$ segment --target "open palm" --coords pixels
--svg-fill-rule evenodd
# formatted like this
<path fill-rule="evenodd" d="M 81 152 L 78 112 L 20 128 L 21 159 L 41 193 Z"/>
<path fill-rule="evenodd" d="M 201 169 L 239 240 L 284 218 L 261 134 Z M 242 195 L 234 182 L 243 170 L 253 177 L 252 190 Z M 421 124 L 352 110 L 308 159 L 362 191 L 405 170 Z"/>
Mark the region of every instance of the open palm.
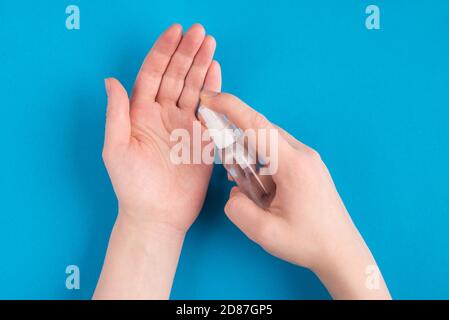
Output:
<path fill-rule="evenodd" d="M 191 131 L 193 122 L 197 121 L 195 114 L 201 89 L 219 91 L 221 86 L 221 73 L 219 64 L 212 60 L 215 49 L 215 40 L 210 36 L 206 36 L 204 28 L 196 23 L 183 36 L 181 25 L 175 24 L 165 31 L 156 42 L 146 58 L 137 77 L 130 102 L 124 88 L 117 80 L 110 78 L 105 81 L 108 94 L 108 107 L 103 157 L 117 196 L 121 213 L 130 216 L 140 223 L 151 223 L 164 224 L 185 232 L 194 221 L 202 206 L 213 166 L 204 164 L 174 164 L 170 159 L 170 132 L 177 128 L 184 128 Z"/>

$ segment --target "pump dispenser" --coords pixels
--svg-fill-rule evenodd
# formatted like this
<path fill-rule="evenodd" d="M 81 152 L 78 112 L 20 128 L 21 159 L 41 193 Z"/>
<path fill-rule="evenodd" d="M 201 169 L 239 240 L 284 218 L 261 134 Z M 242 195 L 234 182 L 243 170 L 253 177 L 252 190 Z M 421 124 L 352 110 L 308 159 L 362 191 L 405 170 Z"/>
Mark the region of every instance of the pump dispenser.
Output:
<path fill-rule="evenodd" d="M 275 194 L 276 187 L 271 176 L 267 175 L 260 175 L 260 169 L 261 165 L 257 161 L 257 156 L 251 153 L 251 151 L 245 143 L 242 132 L 229 121 L 225 116 L 210 109 L 205 106 L 200 106 L 198 110 L 198 114 L 203 120 L 217 149 L 223 165 L 236 183 L 241 191 L 256 203 L 260 208 L 267 208 L 270 204 Z"/>

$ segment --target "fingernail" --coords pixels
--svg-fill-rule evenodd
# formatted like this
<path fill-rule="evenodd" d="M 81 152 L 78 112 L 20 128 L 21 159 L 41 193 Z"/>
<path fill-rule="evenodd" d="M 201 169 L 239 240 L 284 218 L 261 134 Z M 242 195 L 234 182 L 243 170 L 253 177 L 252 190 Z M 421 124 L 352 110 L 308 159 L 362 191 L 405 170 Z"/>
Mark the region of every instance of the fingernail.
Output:
<path fill-rule="evenodd" d="M 107 77 L 105 80 L 104 78 L 105 87 L 107 95 L 108 96 L 109 96 L 110 86 L 109 80 Z"/>
<path fill-rule="evenodd" d="M 218 95 L 219 93 L 214 91 L 206 90 L 202 90 L 201 92 L 201 96 L 208 97 L 213 97 Z"/>

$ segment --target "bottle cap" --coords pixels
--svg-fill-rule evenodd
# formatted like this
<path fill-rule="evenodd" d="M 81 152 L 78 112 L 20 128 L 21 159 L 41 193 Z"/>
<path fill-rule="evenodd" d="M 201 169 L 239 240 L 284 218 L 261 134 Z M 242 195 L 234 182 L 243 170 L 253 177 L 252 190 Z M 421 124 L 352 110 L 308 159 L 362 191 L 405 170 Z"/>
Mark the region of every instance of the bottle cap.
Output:
<path fill-rule="evenodd" d="M 203 119 L 211 137 L 218 149 L 223 149 L 231 145 L 236 142 L 236 137 L 234 131 L 234 127 L 230 121 L 223 115 L 212 110 L 204 106 L 199 106 L 198 113 Z"/>

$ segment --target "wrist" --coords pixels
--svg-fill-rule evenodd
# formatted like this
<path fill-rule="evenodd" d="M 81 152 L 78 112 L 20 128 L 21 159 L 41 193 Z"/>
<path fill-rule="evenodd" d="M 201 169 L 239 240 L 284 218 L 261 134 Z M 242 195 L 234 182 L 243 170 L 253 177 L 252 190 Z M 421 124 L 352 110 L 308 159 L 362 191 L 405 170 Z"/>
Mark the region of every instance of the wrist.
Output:
<path fill-rule="evenodd" d="M 163 223 L 145 221 L 143 222 L 120 210 L 110 238 L 107 254 L 99 282 L 94 297 L 98 299 L 168 299 L 180 255 L 185 234 Z"/>
<path fill-rule="evenodd" d="M 119 208 L 119 210 L 114 229 L 120 230 L 122 232 L 133 235 L 133 237 L 139 237 L 144 243 L 146 242 L 155 241 L 169 245 L 182 245 L 184 239 L 186 234 L 186 231 L 180 229 L 166 222 L 149 219 L 142 219 L 137 215 L 125 209 Z M 153 215 L 158 216 L 154 212 Z"/>
<path fill-rule="evenodd" d="M 370 251 L 362 237 L 352 223 L 348 231 L 342 234 L 329 245 L 323 254 L 322 259 L 315 265 L 311 269 L 324 284 L 332 296 L 336 299 L 391 299 L 385 283 L 374 259 Z"/>

